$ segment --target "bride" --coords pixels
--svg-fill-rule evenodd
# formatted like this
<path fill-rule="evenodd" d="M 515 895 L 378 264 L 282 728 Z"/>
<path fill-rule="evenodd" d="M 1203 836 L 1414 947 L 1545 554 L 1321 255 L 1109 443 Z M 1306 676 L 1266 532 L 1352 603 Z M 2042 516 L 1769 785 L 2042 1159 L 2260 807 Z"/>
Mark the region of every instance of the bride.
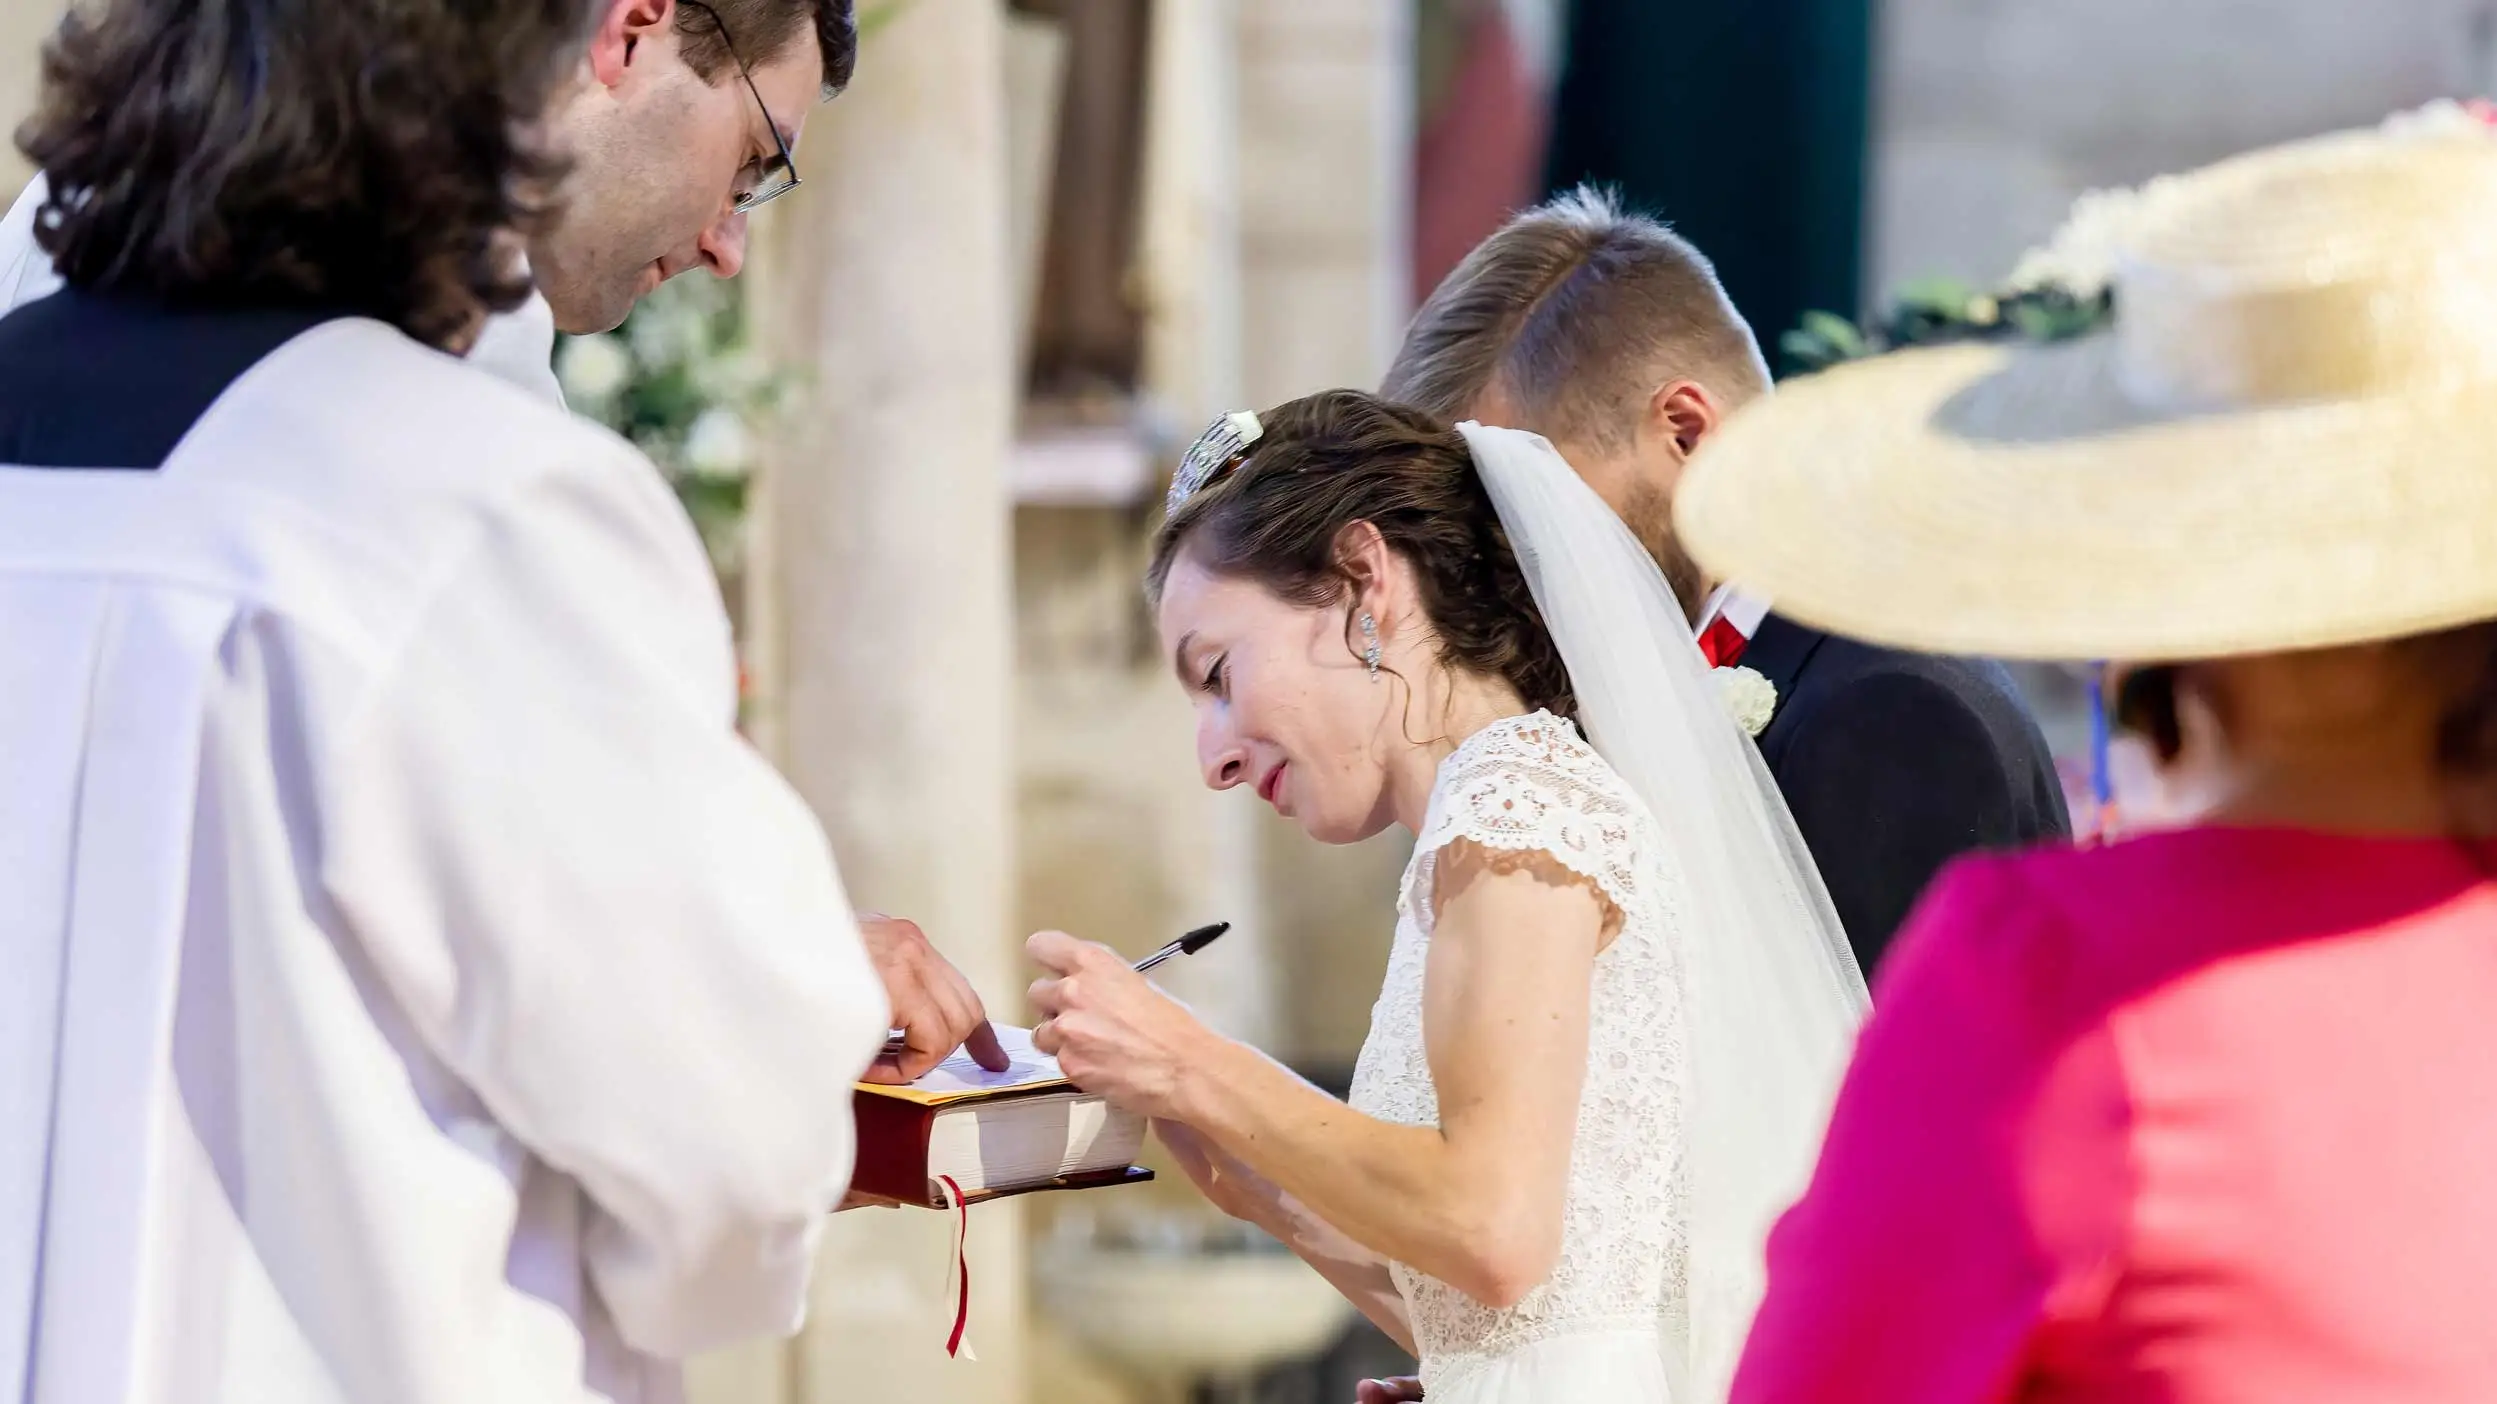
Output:
<path fill-rule="evenodd" d="M 1053 932 L 1035 936 L 1037 1040 L 1079 1084 L 1144 1114 L 1209 1200 L 1286 1242 L 1418 1359 L 1433 1404 L 1701 1400 L 1722 1397 L 1758 1292 L 1766 1228 L 1806 1179 L 1865 992 L 1794 826 L 1709 674 L 1663 579 L 1629 532 L 1539 437 L 1467 424 L 1455 430 L 1358 392 L 1335 391 L 1217 423 L 1182 466 L 1147 580 L 1166 652 L 1199 711 L 1199 757 L 1210 787 L 1247 787 L 1322 843 L 1351 843 L 1398 823 L 1416 836 L 1388 967 L 1347 1107 L 1252 1049 L 1217 1037 L 1108 951 Z"/>

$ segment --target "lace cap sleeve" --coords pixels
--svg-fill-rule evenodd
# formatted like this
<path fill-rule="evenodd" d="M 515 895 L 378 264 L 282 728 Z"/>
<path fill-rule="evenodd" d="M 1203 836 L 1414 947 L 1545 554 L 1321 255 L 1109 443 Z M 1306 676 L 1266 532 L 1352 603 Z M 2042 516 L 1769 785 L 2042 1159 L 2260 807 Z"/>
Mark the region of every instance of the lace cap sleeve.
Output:
<path fill-rule="evenodd" d="M 1625 918 L 1638 909 L 1637 846 L 1642 826 L 1637 809 L 1623 782 L 1567 721 L 1544 712 L 1498 722 L 1471 737 L 1443 764 L 1399 905 L 1427 916 L 1437 853 L 1460 839 L 1501 852 L 1541 853 L 1594 884 Z"/>

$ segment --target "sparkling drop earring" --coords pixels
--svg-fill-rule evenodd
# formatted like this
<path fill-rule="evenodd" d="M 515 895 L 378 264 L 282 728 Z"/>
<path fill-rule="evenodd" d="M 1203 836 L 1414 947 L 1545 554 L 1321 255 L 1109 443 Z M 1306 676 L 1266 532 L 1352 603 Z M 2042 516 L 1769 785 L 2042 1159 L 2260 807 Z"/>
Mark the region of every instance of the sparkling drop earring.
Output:
<path fill-rule="evenodd" d="M 1372 683 L 1377 682 L 1381 666 L 1382 652 L 1378 641 L 1376 621 L 1373 616 L 1365 612 L 1359 618 L 1359 626 L 1366 642 L 1363 655 Z"/>

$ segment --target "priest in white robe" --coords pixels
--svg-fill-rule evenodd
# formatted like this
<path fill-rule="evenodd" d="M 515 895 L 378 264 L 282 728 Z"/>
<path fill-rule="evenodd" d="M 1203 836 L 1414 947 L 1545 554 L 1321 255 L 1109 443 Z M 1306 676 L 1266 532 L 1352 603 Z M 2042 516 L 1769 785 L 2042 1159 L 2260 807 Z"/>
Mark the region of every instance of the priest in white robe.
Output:
<path fill-rule="evenodd" d="M 0 291 L 26 302 L 0 321 L 0 969 L 0 1388 L 29 1404 L 662 1401 L 678 1398 L 683 1356 L 800 1323 L 815 1241 L 851 1167 L 850 1085 L 882 1042 L 889 1012 L 815 819 L 733 729 L 735 670 L 726 620 L 696 537 L 655 469 L 622 441 L 407 333 L 406 289 L 337 279 L 318 296 L 254 302 L 253 269 L 208 309 L 150 296 L 63 291 L 19 227 L 0 244 Z M 526 85 L 537 12 L 480 18 L 465 6 L 315 7 L 110 0 L 163 23 L 295 24 L 259 51 L 276 75 L 355 23 L 502 24 L 503 83 Z M 172 226 L 150 194 L 82 208 L 90 254 L 114 218 L 156 235 Z M 381 211 L 366 245 L 298 251 L 369 275 L 375 245 L 437 234 Z"/>
<path fill-rule="evenodd" d="M 797 1325 L 815 1236 L 850 1167 L 849 1085 L 881 1043 L 887 1012 L 813 816 L 733 731 L 734 664 L 699 546 L 658 475 L 631 450 L 373 322 L 343 319 L 293 338 L 220 399 L 157 470 L 0 468 L 0 886 L 8 968 L 0 1106 L 0 1290 L 32 1333 L 0 1366 L 32 1361 L 40 1404 L 122 1399 L 386 1400 L 644 1398 L 643 1363 Z"/>

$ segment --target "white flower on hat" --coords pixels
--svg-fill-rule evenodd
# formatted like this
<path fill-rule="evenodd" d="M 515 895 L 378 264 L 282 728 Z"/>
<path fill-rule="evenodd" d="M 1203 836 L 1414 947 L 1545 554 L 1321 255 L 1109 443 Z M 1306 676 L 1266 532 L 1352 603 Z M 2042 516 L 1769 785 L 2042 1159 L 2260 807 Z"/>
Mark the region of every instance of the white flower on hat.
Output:
<path fill-rule="evenodd" d="M 2396 113 L 2385 119 L 2379 130 L 2385 138 L 2393 140 L 2428 139 L 2432 140 L 2471 136 L 2485 137 L 2491 134 L 2490 109 L 2484 101 L 2468 104 L 2448 99 L 2438 99 L 2418 108 Z"/>
<path fill-rule="evenodd" d="M 2013 294 L 2058 288 L 2086 301 L 2110 287 L 2118 263 L 2144 229 L 2173 199 L 2183 183 L 2177 176 L 2161 176 L 2138 188 L 2092 189 L 2077 199 L 2063 226 L 2043 245 L 2022 255 L 2004 289 Z M 2446 99 L 2391 115 L 2371 131 L 2335 134 L 2333 141 L 2355 136 L 2397 142 L 2491 136 L 2497 121 L 2497 108 L 2483 101 L 2463 103 Z"/>
<path fill-rule="evenodd" d="M 2161 176 L 2136 189 L 2104 189 L 2085 192 L 2076 201 L 2065 223 L 2045 245 L 2022 255 L 2005 288 L 2010 294 L 2058 288 L 2081 300 L 2096 297 L 2111 285 L 2118 263 L 2147 223 L 2172 199 L 2180 184 L 2174 177 Z"/>
<path fill-rule="evenodd" d="M 753 456 L 752 438 L 745 423 L 734 412 L 716 407 L 704 411 L 695 421 L 687 433 L 682 459 L 689 470 L 710 477 L 734 477 L 742 474 L 750 467 Z"/>
<path fill-rule="evenodd" d="M 592 403 L 603 402 L 621 391 L 631 375 L 632 367 L 630 355 L 613 334 L 600 333 L 567 339 L 557 368 L 558 378 L 566 395 L 576 400 Z"/>
<path fill-rule="evenodd" d="M 1779 699 L 1775 686 L 1761 673 L 1748 667 L 1724 666 L 1713 670 L 1721 688 L 1732 716 L 1748 735 L 1756 737 L 1763 733 L 1773 717 Z"/>

